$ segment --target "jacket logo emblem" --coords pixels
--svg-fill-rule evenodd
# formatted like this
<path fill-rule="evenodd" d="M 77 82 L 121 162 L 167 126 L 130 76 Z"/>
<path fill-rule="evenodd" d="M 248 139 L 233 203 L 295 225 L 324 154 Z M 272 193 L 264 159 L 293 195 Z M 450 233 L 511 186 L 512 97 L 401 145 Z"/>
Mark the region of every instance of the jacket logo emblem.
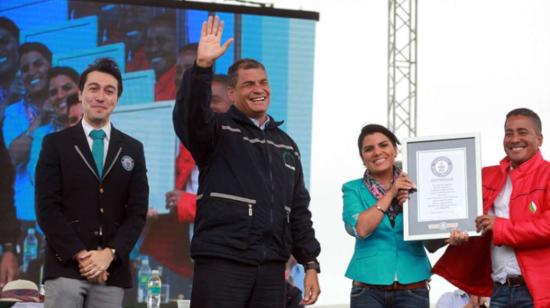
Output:
<path fill-rule="evenodd" d="M 135 165 L 133 158 L 127 155 L 124 155 L 121 159 L 121 163 L 123 168 L 127 171 L 132 171 L 134 167 L 134 163 Z"/>
<path fill-rule="evenodd" d="M 529 209 L 531 213 L 535 213 L 537 210 L 537 206 L 532 200 L 531 203 L 529 205 Z"/>

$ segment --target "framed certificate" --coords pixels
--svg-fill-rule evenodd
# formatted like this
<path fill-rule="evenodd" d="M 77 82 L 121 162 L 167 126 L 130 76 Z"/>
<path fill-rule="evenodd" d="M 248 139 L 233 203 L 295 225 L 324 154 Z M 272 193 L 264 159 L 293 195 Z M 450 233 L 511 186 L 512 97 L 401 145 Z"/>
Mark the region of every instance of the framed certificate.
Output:
<path fill-rule="evenodd" d="M 479 235 L 475 229 L 475 218 L 482 214 L 481 166 L 480 155 L 479 135 L 475 134 L 458 135 L 433 137 L 417 137 L 404 140 L 403 155 L 403 169 L 417 185 L 417 191 L 409 195 L 410 199 L 403 205 L 404 235 L 404 240 L 423 240 L 447 238 L 453 229 L 465 231 L 471 236 Z"/>

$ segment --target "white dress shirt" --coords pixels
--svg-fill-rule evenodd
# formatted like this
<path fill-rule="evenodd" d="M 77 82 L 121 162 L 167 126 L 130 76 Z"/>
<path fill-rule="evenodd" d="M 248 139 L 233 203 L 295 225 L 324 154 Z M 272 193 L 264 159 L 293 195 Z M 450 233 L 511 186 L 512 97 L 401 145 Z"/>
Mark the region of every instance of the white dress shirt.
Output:
<path fill-rule="evenodd" d="M 107 155 L 109 143 L 111 131 L 111 122 L 109 121 L 108 120 L 107 124 L 100 128 L 95 128 L 91 125 L 83 118 L 82 120 L 82 124 L 84 131 L 85 135 L 89 145 L 90 151 L 92 151 L 92 148 L 93 140 L 90 135 L 90 132 L 95 129 L 100 129 L 104 131 L 105 132 L 104 145 L 104 154 L 103 163 L 105 166 L 105 162 Z"/>
<path fill-rule="evenodd" d="M 521 273 L 514 250 L 510 247 L 502 245 L 503 246 L 496 246 L 491 243 L 492 274 L 493 281 L 501 283 L 505 282 L 507 276 L 519 276 Z M 513 187 L 509 173 L 508 173 L 504 187 L 497 197 L 494 202 L 494 207 L 489 212 L 490 215 L 505 218 L 509 218 L 509 207 L 510 199 Z"/>

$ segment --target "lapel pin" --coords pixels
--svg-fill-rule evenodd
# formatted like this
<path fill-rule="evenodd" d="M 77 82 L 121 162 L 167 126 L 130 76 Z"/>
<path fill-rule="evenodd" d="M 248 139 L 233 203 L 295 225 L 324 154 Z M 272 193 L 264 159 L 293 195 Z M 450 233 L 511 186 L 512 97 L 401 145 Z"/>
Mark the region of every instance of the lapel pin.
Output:
<path fill-rule="evenodd" d="M 123 167 L 126 171 L 132 171 L 134 167 L 134 161 L 130 156 L 126 155 L 124 155 L 121 159 L 121 163 Z"/>

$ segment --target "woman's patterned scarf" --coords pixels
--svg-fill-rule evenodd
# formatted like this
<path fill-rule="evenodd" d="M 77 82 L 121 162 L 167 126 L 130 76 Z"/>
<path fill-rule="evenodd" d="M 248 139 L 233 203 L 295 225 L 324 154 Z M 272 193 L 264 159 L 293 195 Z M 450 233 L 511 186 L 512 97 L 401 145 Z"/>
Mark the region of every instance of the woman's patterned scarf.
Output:
<path fill-rule="evenodd" d="M 386 190 L 384 188 L 375 178 L 371 176 L 367 169 L 364 174 L 364 183 L 368 190 L 373 194 L 376 199 L 380 199 L 386 194 Z M 393 228 L 395 224 L 395 219 L 398 214 L 402 212 L 402 206 L 399 205 L 397 199 L 393 199 L 386 213 Z M 401 171 L 400 169 L 394 166 L 393 170 L 393 174 L 392 185 L 397 177 L 398 177 Z"/>

